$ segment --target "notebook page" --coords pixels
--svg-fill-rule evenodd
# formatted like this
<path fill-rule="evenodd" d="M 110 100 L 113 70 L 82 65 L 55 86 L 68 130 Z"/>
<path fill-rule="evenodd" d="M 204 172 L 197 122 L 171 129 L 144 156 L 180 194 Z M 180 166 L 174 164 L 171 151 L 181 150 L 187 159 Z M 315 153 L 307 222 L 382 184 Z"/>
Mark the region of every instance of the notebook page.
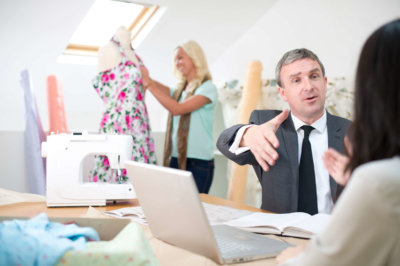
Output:
<path fill-rule="evenodd" d="M 283 235 L 295 236 L 300 237 L 309 237 L 314 234 L 317 234 L 323 231 L 326 227 L 330 219 L 331 215 L 323 213 L 319 213 L 319 214 L 314 215 L 307 218 L 306 219 L 295 222 L 291 225 L 286 227 L 283 231 L 284 231 Z"/>
<path fill-rule="evenodd" d="M 311 216 L 308 214 L 299 212 L 283 214 L 279 214 L 261 213 L 257 212 L 225 223 L 226 224 L 232 226 L 241 228 L 249 231 L 263 233 L 271 233 L 280 234 L 284 228 L 294 223 L 304 219 Z"/>
<path fill-rule="evenodd" d="M 127 207 L 109 211 L 104 212 L 105 215 L 111 216 L 117 218 L 128 218 L 138 223 L 147 225 L 147 222 L 142 209 L 139 205 L 135 207 Z"/>

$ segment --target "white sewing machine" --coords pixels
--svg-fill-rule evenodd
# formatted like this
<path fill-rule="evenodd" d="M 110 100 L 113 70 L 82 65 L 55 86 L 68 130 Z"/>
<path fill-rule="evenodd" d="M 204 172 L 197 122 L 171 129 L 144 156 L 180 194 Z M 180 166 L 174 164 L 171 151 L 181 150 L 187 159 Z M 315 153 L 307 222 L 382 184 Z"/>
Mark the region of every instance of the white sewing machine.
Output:
<path fill-rule="evenodd" d="M 124 162 L 131 159 L 132 150 L 132 137 L 128 135 L 92 135 L 85 133 L 73 133 L 71 134 L 54 134 L 47 137 L 47 142 L 42 142 L 42 157 L 47 157 L 46 168 L 46 198 L 47 206 L 105 206 L 108 200 L 123 200 L 136 198 L 136 195 L 130 182 L 125 184 L 92 182 L 84 182 L 83 171 L 83 165 L 85 157 L 89 155 L 107 155 L 111 168 L 116 169 L 120 173 L 120 169 L 124 167 Z"/>

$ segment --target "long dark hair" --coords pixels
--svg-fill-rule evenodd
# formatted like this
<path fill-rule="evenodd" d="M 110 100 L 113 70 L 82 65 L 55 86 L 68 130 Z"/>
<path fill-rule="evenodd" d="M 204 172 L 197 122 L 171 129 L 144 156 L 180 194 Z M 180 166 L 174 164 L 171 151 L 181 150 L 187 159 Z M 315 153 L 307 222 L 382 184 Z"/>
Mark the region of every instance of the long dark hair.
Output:
<path fill-rule="evenodd" d="M 386 24 L 375 31 L 367 40 L 362 50 L 360 57 L 356 74 L 355 87 L 355 106 L 354 121 L 349 131 L 349 137 L 352 144 L 353 150 L 348 167 L 349 170 L 353 170 L 358 166 L 367 162 L 381 159 L 390 158 L 396 155 L 400 155 L 400 18 L 394 21 Z"/>

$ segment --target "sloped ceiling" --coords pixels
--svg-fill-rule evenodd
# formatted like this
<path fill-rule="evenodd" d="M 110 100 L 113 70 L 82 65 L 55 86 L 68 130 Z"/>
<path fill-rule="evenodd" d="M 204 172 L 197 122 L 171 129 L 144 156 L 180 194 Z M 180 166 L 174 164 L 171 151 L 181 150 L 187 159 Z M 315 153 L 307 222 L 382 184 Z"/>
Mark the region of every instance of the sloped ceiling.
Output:
<path fill-rule="evenodd" d="M 76 117 L 82 117 L 81 112 L 99 112 L 101 106 L 96 97 L 90 89 L 90 80 L 96 72 L 96 66 L 85 66 L 62 64 L 57 63 L 57 59 L 67 45 L 70 37 L 95 0 L 70 1 L 66 0 L 1 0 L 0 5 L 0 31 L 3 37 L 2 49 L 0 49 L 0 77 L 2 81 L 0 105 L 0 130 L 24 129 L 23 109 L 23 99 L 21 95 L 21 89 L 18 83 L 19 73 L 23 68 L 28 68 L 33 77 L 39 109 L 44 124 L 46 125 L 47 109 L 45 86 L 46 75 L 53 73 L 60 73 L 63 79 L 67 114 L 77 113 Z M 171 85 L 175 83 L 172 73 L 172 54 L 174 49 L 179 43 L 191 39 L 198 41 L 204 49 L 210 65 L 230 46 L 276 2 L 275 0 L 170 0 L 144 0 L 143 2 L 158 4 L 167 9 L 158 23 L 137 49 L 140 55 L 150 70 L 153 77 Z M 83 125 L 88 125 L 88 121 L 82 121 Z M 13 117 L 4 114 L 13 113 Z"/>
<path fill-rule="evenodd" d="M 163 1 L 149 1 L 160 5 L 166 8 L 166 11 L 161 19 L 142 43 L 137 49 L 142 57 L 157 77 L 166 82 L 174 82 L 170 72 L 172 61 L 172 52 L 178 44 L 191 39 L 195 40 L 204 48 L 210 66 L 217 60 L 220 55 L 226 50 L 275 4 L 276 0 L 206 0 L 197 1 L 195 0 L 167 0 Z"/>
<path fill-rule="evenodd" d="M 272 76 L 275 63 L 283 52 L 293 46 L 300 47 L 305 46 L 316 50 L 334 76 L 351 74 L 361 45 L 372 30 L 392 17 L 399 17 L 399 0 L 368 1 L 358 0 L 349 1 L 281 0 L 141 0 L 145 2 L 158 4 L 167 9 L 158 23 L 137 49 L 149 70 L 152 77 L 168 85 L 176 84 L 172 74 L 172 52 L 179 43 L 191 39 L 198 41 L 204 49 L 215 81 L 223 74 L 223 79 L 241 77 L 249 60 L 258 59 L 262 61 L 268 76 Z M 103 106 L 94 91 L 90 81 L 97 72 L 96 65 L 86 66 L 57 63 L 57 58 L 66 46 L 72 34 L 86 14 L 94 0 L 69 1 L 65 0 L 0 0 L 0 32 L 2 36 L 2 45 L 0 51 L 0 130 L 24 130 L 24 108 L 22 91 L 18 82 L 20 70 L 27 68 L 32 75 L 40 114 L 45 129 L 48 123 L 47 118 L 46 76 L 50 74 L 58 74 L 62 77 L 67 117 L 71 129 L 97 129 Z M 150 115 L 154 115 L 152 122 L 153 129 L 162 130 L 165 126 L 166 110 L 148 95 Z"/>

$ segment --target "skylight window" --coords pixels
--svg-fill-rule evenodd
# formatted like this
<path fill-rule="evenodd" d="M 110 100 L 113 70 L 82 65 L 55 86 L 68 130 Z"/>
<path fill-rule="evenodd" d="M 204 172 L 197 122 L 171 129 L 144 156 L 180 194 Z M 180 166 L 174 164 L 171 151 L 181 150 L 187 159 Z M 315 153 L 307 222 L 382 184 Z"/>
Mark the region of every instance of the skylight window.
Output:
<path fill-rule="evenodd" d="M 159 12 L 159 6 L 155 5 L 148 5 L 128 0 L 96 0 L 81 23 L 76 30 L 70 40 L 68 45 L 59 61 L 64 62 L 71 62 L 71 58 L 76 63 L 75 58 L 85 56 L 97 57 L 97 50 L 108 42 L 120 26 L 125 26 L 132 34 L 132 45 L 135 49 L 151 29 L 159 18 L 162 12 Z"/>

